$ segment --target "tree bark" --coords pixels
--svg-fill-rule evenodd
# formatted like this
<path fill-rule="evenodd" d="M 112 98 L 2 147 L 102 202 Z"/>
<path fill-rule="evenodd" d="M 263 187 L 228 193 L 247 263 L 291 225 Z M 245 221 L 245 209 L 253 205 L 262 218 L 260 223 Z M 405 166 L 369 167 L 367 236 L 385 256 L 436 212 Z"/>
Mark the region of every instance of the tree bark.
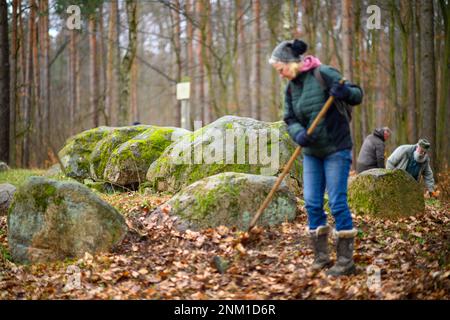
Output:
<path fill-rule="evenodd" d="M 18 40 L 18 10 L 20 5 L 19 0 L 13 0 L 12 7 L 12 24 L 11 41 L 10 64 L 11 62 L 10 71 L 10 103 L 9 142 L 9 161 L 8 161 L 11 166 L 16 166 L 16 120 L 18 104 L 18 89 L 17 91 L 18 76 L 17 72 L 18 72 L 17 64 L 18 58 L 18 47 L 19 49 Z"/>
<path fill-rule="evenodd" d="M 28 19 L 28 25 L 27 46 L 25 62 L 26 62 L 25 79 L 25 97 L 23 106 L 23 110 L 24 118 L 23 116 L 24 126 L 24 138 L 22 148 L 22 167 L 30 167 L 30 152 L 31 144 L 30 142 L 32 126 L 32 117 L 33 95 L 33 41 L 35 30 L 35 26 L 34 22 L 35 18 L 35 10 L 34 0 L 29 0 L 30 13 Z"/>
<path fill-rule="evenodd" d="M 434 17 L 433 2 L 428 0 L 421 0 L 420 3 L 421 8 L 420 21 L 421 44 L 420 53 L 420 60 L 426 62 L 422 64 L 420 86 L 421 84 L 421 105 L 423 106 L 422 137 L 428 139 L 432 147 L 430 153 L 431 159 L 431 163 L 435 165 L 436 159 L 436 77 L 434 47 Z"/>
<path fill-rule="evenodd" d="M 0 3 L 0 160 L 9 163 L 9 142 L 10 106 L 10 76 L 9 49 L 8 28 L 9 30 L 8 21 L 8 12 L 6 0 L 1 0 Z"/>
<path fill-rule="evenodd" d="M 261 9 L 261 5 L 259 0 L 253 0 L 253 20 L 254 18 L 253 27 L 254 42 L 253 49 L 253 65 L 251 81 L 252 85 L 251 87 L 252 101 L 252 117 L 256 119 L 261 120 L 261 60 L 260 56 L 261 48 L 261 23 L 260 19 Z"/>
<path fill-rule="evenodd" d="M 41 125 L 42 133 L 41 131 L 42 139 L 42 151 L 49 152 L 48 146 L 51 118 L 51 106 L 50 97 L 51 93 L 50 84 L 50 68 L 49 64 L 50 46 L 48 30 L 49 32 L 49 15 L 48 0 L 40 0 L 39 5 L 40 12 L 39 19 L 39 38 L 40 50 L 39 54 L 40 80 L 40 95 L 41 119 L 42 127 Z"/>
<path fill-rule="evenodd" d="M 173 3 L 175 10 L 170 10 L 172 17 L 173 29 L 172 38 L 172 42 L 174 50 L 173 49 L 174 54 L 175 62 L 176 67 L 175 78 L 177 82 L 181 82 L 182 72 L 181 46 L 181 25 L 180 12 L 179 14 L 181 8 L 179 0 L 177 0 Z M 181 127 L 181 101 L 177 99 L 175 114 L 175 122 L 177 126 Z M 186 120 L 190 122 L 190 119 Z"/>
<path fill-rule="evenodd" d="M 106 84 L 105 103 L 106 113 L 108 117 L 110 125 L 114 126 L 117 124 L 118 98 L 118 81 L 116 69 L 118 66 L 117 52 L 118 48 L 117 37 L 117 27 L 118 23 L 117 19 L 118 5 L 117 0 L 112 0 L 110 3 L 110 10 L 108 28 L 107 60 L 106 75 Z"/>
<path fill-rule="evenodd" d="M 120 77 L 119 75 L 120 91 L 119 116 L 119 125 L 125 125 L 130 122 L 129 116 L 130 104 L 131 69 L 136 55 L 137 45 L 137 6 L 136 2 L 129 0 L 126 1 L 126 6 L 128 25 L 128 41 L 129 39 L 128 47 L 120 65 Z"/>
<path fill-rule="evenodd" d="M 89 40 L 89 53 L 90 71 L 90 110 L 92 118 L 92 127 L 98 127 L 99 123 L 98 88 L 99 83 L 98 82 L 99 79 L 98 74 L 97 51 L 97 23 L 95 15 L 91 15 L 88 20 Z"/>

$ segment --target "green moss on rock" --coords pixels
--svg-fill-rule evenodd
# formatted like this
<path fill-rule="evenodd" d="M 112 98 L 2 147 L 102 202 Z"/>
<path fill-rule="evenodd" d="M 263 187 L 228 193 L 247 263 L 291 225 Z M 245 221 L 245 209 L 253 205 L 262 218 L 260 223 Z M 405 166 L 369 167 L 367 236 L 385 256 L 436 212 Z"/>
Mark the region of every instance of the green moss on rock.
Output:
<path fill-rule="evenodd" d="M 171 207 L 171 213 L 181 218 L 180 228 L 199 229 L 224 225 L 244 230 L 249 226 L 251 219 L 259 206 L 268 194 L 276 179 L 275 177 L 230 172 L 226 172 L 202 179 L 183 189 L 165 204 Z M 268 226 L 276 225 L 294 219 L 297 213 L 295 197 L 288 189 L 284 182 L 275 195 L 272 201 L 259 220 L 257 224 Z"/>
<path fill-rule="evenodd" d="M 379 217 L 395 218 L 423 213 L 424 209 L 424 200 L 422 190 L 420 186 L 409 174 L 402 170 L 373 169 L 364 172 L 351 179 L 348 190 L 349 204 L 352 210 L 356 213 L 368 214 Z"/>
<path fill-rule="evenodd" d="M 296 146 L 289 136 L 285 134 L 287 130 L 284 122 L 267 123 L 249 118 L 230 116 L 225 116 L 175 142 L 166 149 L 157 160 L 152 163 L 148 170 L 146 177 L 156 190 L 161 191 L 177 192 L 183 188 L 203 178 L 223 172 L 233 172 L 254 174 L 275 175 L 279 174 L 295 150 Z M 278 166 L 272 169 L 269 164 L 261 163 L 260 159 L 255 163 L 250 163 L 250 152 L 254 155 L 257 151 L 250 151 L 249 134 L 258 130 L 264 130 L 268 132 L 266 146 L 269 158 L 275 149 L 273 144 L 277 143 L 279 147 L 278 156 Z M 224 142 L 223 158 L 211 163 L 205 163 L 204 155 L 208 147 L 212 149 L 216 142 L 214 135 L 217 131 L 221 132 Z M 295 194 L 300 194 L 302 169 L 300 161 L 296 161 L 286 179 L 289 187 Z M 237 146 L 242 142 L 245 147 L 244 163 L 238 163 L 238 157 Z M 229 142 L 226 135 L 227 130 L 234 130 L 236 140 Z M 278 139 L 272 141 L 271 130 L 278 130 Z M 226 163 L 226 154 L 232 154 L 232 163 Z M 201 149 L 202 153 L 199 158 L 197 153 Z"/>
<path fill-rule="evenodd" d="M 105 169 L 104 176 L 105 180 L 120 185 L 127 185 L 135 183 L 140 183 L 144 182 L 146 173 L 149 167 L 163 152 L 174 140 L 185 134 L 190 132 L 184 129 L 169 127 L 161 127 L 153 126 L 153 127 L 136 136 L 124 143 L 113 151 L 109 159 Z"/>
<path fill-rule="evenodd" d="M 38 177 L 30 177 L 28 181 L 17 190 L 8 214 L 8 239 L 11 255 L 15 261 L 21 263 L 54 261 L 83 256 L 85 252 L 94 253 L 109 250 L 123 238 L 127 229 L 125 221 L 118 211 L 98 197 L 84 185 L 76 182 L 60 181 Z"/>
<path fill-rule="evenodd" d="M 67 176 L 81 181 L 84 179 L 89 177 L 89 157 L 94 148 L 97 143 L 114 129 L 110 127 L 99 127 L 93 129 L 87 130 L 76 135 L 68 139 L 64 147 L 58 154 L 64 166 L 64 171 Z"/>
<path fill-rule="evenodd" d="M 89 161 L 90 175 L 94 180 L 104 180 L 104 171 L 107 164 L 111 156 L 119 146 L 148 129 L 150 127 L 142 125 L 134 126 L 118 128 L 114 130 L 107 135 L 98 142 L 89 157 Z"/>

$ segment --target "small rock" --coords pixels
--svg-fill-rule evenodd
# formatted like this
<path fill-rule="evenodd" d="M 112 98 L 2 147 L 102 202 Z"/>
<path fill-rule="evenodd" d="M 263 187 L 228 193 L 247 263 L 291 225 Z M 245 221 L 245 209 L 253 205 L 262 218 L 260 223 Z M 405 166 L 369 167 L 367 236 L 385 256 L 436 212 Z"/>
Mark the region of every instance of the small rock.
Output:
<path fill-rule="evenodd" d="M 0 172 L 9 170 L 10 169 L 8 165 L 4 162 L 1 162 L 0 160 Z"/>
<path fill-rule="evenodd" d="M 12 201 L 16 188 L 15 186 L 8 183 L 4 183 L 6 184 L 0 184 L 0 216 L 5 215 L 6 215 Z"/>
<path fill-rule="evenodd" d="M 214 255 L 213 261 L 214 267 L 222 274 L 224 274 L 229 267 L 229 262 L 225 259 L 217 255 L 215 257 Z"/>

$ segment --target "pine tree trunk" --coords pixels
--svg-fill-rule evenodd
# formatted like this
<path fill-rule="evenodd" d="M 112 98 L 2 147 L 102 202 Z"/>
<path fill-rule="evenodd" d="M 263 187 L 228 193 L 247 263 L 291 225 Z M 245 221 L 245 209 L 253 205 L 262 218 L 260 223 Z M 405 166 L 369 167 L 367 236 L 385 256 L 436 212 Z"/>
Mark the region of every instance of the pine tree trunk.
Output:
<path fill-rule="evenodd" d="M 446 4 L 444 0 L 440 0 L 440 6 L 444 22 L 443 30 L 444 38 L 444 46 L 441 65 L 442 75 L 441 83 L 440 102 L 438 114 L 437 136 L 439 141 L 438 147 L 440 163 L 440 170 L 445 171 L 450 167 L 449 148 L 450 140 L 449 142 L 450 131 L 449 127 L 450 115 L 450 51 L 450 3 Z"/>
<path fill-rule="evenodd" d="M 118 25 L 117 17 L 118 5 L 117 0 L 112 0 L 110 3 L 110 8 L 108 28 L 107 62 L 106 73 L 106 84 L 105 103 L 106 113 L 108 117 L 110 125 L 114 126 L 117 124 L 118 100 L 118 83 L 117 72 L 115 72 L 118 66 L 117 53 L 118 47 L 118 43 L 116 43 L 117 37 L 117 30 L 116 26 Z"/>
<path fill-rule="evenodd" d="M 408 14 L 410 18 L 409 23 L 409 30 L 407 42 L 408 62 L 408 84 L 407 88 L 408 92 L 407 105 L 408 110 L 407 115 L 407 120 L 408 126 L 407 131 L 407 135 L 409 143 L 414 143 L 418 140 L 417 129 L 417 113 L 416 90 L 416 71 L 415 64 L 416 66 L 415 51 L 415 32 L 414 13 L 413 2 L 408 1 Z"/>
<path fill-rule="evenodd" d="M 343 76 L 351 81 L 353 78 L 353 71 L 352 60 L 353 56 L 352 45 L 353 41 L 352 32 L 352 19 L 351 12 L 352 0 L 343 0 L 342 5 L 342 41 L 343 63 Z M 357 140 L 359 130 L 358 121 L 351 121 L 351 128 L 352 140 L 355 141 Z M 357 158 L 356 148 L 352 148 L 353 155 L 353 159 Z M 352 167 L 355 168 L 355 161 L 353 161 Z"/>
<path fill-rule="evenodd" d="M 97 51 L 97 24 L 96 20 L 95 15 L 91 15 L 88 20 L 89 40 L 89 45 L 90 79 L 90 110 L 92 118 L 92 127 L 99 127 L 99 120 L 98 91 L 99 79 L 98 74 Z"/>
<path fill-rule="evenodd" d="M 179 0 L 177 0 L 173 3 L 175 10 L 171 10 L 170 12 L 172 16 L 173 28 L 172 43 L 173 41 L 175 63 L 176 67 L 175 78 L 177 82 L 181 82 L 182 70 L 181 47 L 181 25 L 180 12 L 179 14 L 180 8 L 180 4 Z M 175 122 L 177 126 L 181 127 L 181 101 L 177 99 L 175 114 Z M 188 118 L 187 121 L 191 121 Z"/>
<path fill-rule="evenodd" d="M 205 77 L 204 73 L 203 48 L 203 35 L 202 28 L 204 28 L 204 20 L 202 19 L 203 9 L 203 1 L 195 1 L 195 15 L 198 26 L 195 33 L 195 37 L 197 41 L 195 48 L 197 59 L 197 83 L 195 91 L 197 92 L 195 99 L 198 105 L 198 111 L 201 117 L 201 120 L 204 126 L 206 123 L 205 115 L 207 112 L 205 105 Z"/>
<path fill-rule="evenodd" d="M 432 147 L 430 153 L 432 164 L 436 163 L 436 94 L 436 76 L 434 50 L 434 19 L 433 2 L 428 0 L 421 0 L 420 3 L 421 8 L 420 21 L 421 42 L 420 55 L 421 61 L 426 62 L 422 64 L 420 79 L 421 85 L 421 105 L 423 106 L 422 137 L 428 139 Z"/>
<path fill-rule="evenodd" d="M 98 60 L 99 86 L 98 107 L 99 111 L 103 116 L 104 123 L 107 124 L 110 122 L 106 110 L 105 102 L 106 86 L 106 61 L 105 56 L 106 58 L 104 34 L 104 25 L 103 4 L 100 4 L 99 8 L 98 23 Z"/>
<path fill-rule="evenodd" d="M 128 29 L 128 38 L 129 40 L 128 47 L 121 63 L 119 80 L 120 90 L 119 117 L 119 125 L 125 125 L 129 123 L 130 97 L 131 73 L 132 65 L 136 55 L 137 43 L 137 5 L 134 1 L 128 0 L 126 2 L 126 7 L 129 31 Z"/>
<path fill-rule="evenodd" d="M 51 107 L 50 98 L 50 76 L 49 57 L 50 53 L 49 30 L 49 15 L 48 0 L 39 1 L 40 10 L 39 21 L 40 57 L 39 61 L 40 71 L 40 105 L 42 112 L 41 120 L 42 124 L 42 144 L 41 148 L 46 152 L 50 152 L 48 144 L 49 142 L 49 135 L 51 119 L 50 105 Z"/>
<path fill-rule="evenodd" d="M 31 132 L 32 128 L 32 117 L 33 95 L 33 47 L 34 29 L 35 11 L 34 0 L 29 0 L 30 13 L 29 14 L 27 23 L 28 23 L 27 45 L 25 61 L 26 62 L 25 79 L 25 97 L 23 105 L 24 136 L 22 156 L 22 167 L 29 167 L 30 165 Z"/>
<path fill-rule="evenodd" d="M 17 64 L 18 58 L 18 17 L 19 0 L 13 0 L 12 7 L 12 20 L 11 27 L 12 25 L 11 38 L 11 45 L 10 60 L 11 64 L 10 69 L 10 113 L 9 132 L 10 130 L 9 139 L 9 161 L 8 161 L 11 166 L 16 166 L 16 120 L 18 104 L 18 89 L 17 91 L 18 76 L 17 72 L 18 72 Z"/>
<path fill-rule="evenodd" d="M 254 37 L 253 46 L 253 65 L 251 81 L 252 85 L 251 87 L 252 101 L 252 117 L 256 119 L 261 120 L 261 60 L 260 56 L 261 48 L 261 23 L 260 19 L 261 9 L 261 5 L 259 0 L 253 0 L 253 33 Z"/>
<path fill-rule="evenodd" d="M 186 68 L 190 83 L 190 103 L 191 111 L 194 117 L 194 121 L 200 121 L 202 118 L 202 110 L 199 104 L 196 99 L 196 90 L 197 88 L 195 84 L 196 83 L 195 72 L 194 42 L 194 30 L 192 20 L 194 17 L 194 9 L 193 5 L 192 0 L 185 0 L 185 8 L 186 14 L 188 18 L 186 22 L 187 34 L 187 46 L 186 50 L 187 54 L 187 60 Z"/>
<path fill-rule="evenodd" d="M 6 0 L 0 0 L 0 112 L 0 161 L 9 162 L 9 144 L 10 104 L 10 84 L 9 41 L 8 37 L 9 33 L 8 18 L 8 12 Z"/>

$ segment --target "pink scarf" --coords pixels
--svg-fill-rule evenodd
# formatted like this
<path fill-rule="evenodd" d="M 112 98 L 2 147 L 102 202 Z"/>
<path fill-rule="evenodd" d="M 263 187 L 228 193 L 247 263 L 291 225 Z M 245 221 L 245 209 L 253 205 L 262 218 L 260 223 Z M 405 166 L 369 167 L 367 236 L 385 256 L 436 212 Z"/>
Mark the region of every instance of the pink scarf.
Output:
<path fill-rule="evenodd" d="M 303 57 L 303 64 L 301 68 L 300 67 L 300 72 L 305 72 L 315 68 L 321 65 L 321 61 L 317 58 L 311 55 L 310 55 Z"/>

